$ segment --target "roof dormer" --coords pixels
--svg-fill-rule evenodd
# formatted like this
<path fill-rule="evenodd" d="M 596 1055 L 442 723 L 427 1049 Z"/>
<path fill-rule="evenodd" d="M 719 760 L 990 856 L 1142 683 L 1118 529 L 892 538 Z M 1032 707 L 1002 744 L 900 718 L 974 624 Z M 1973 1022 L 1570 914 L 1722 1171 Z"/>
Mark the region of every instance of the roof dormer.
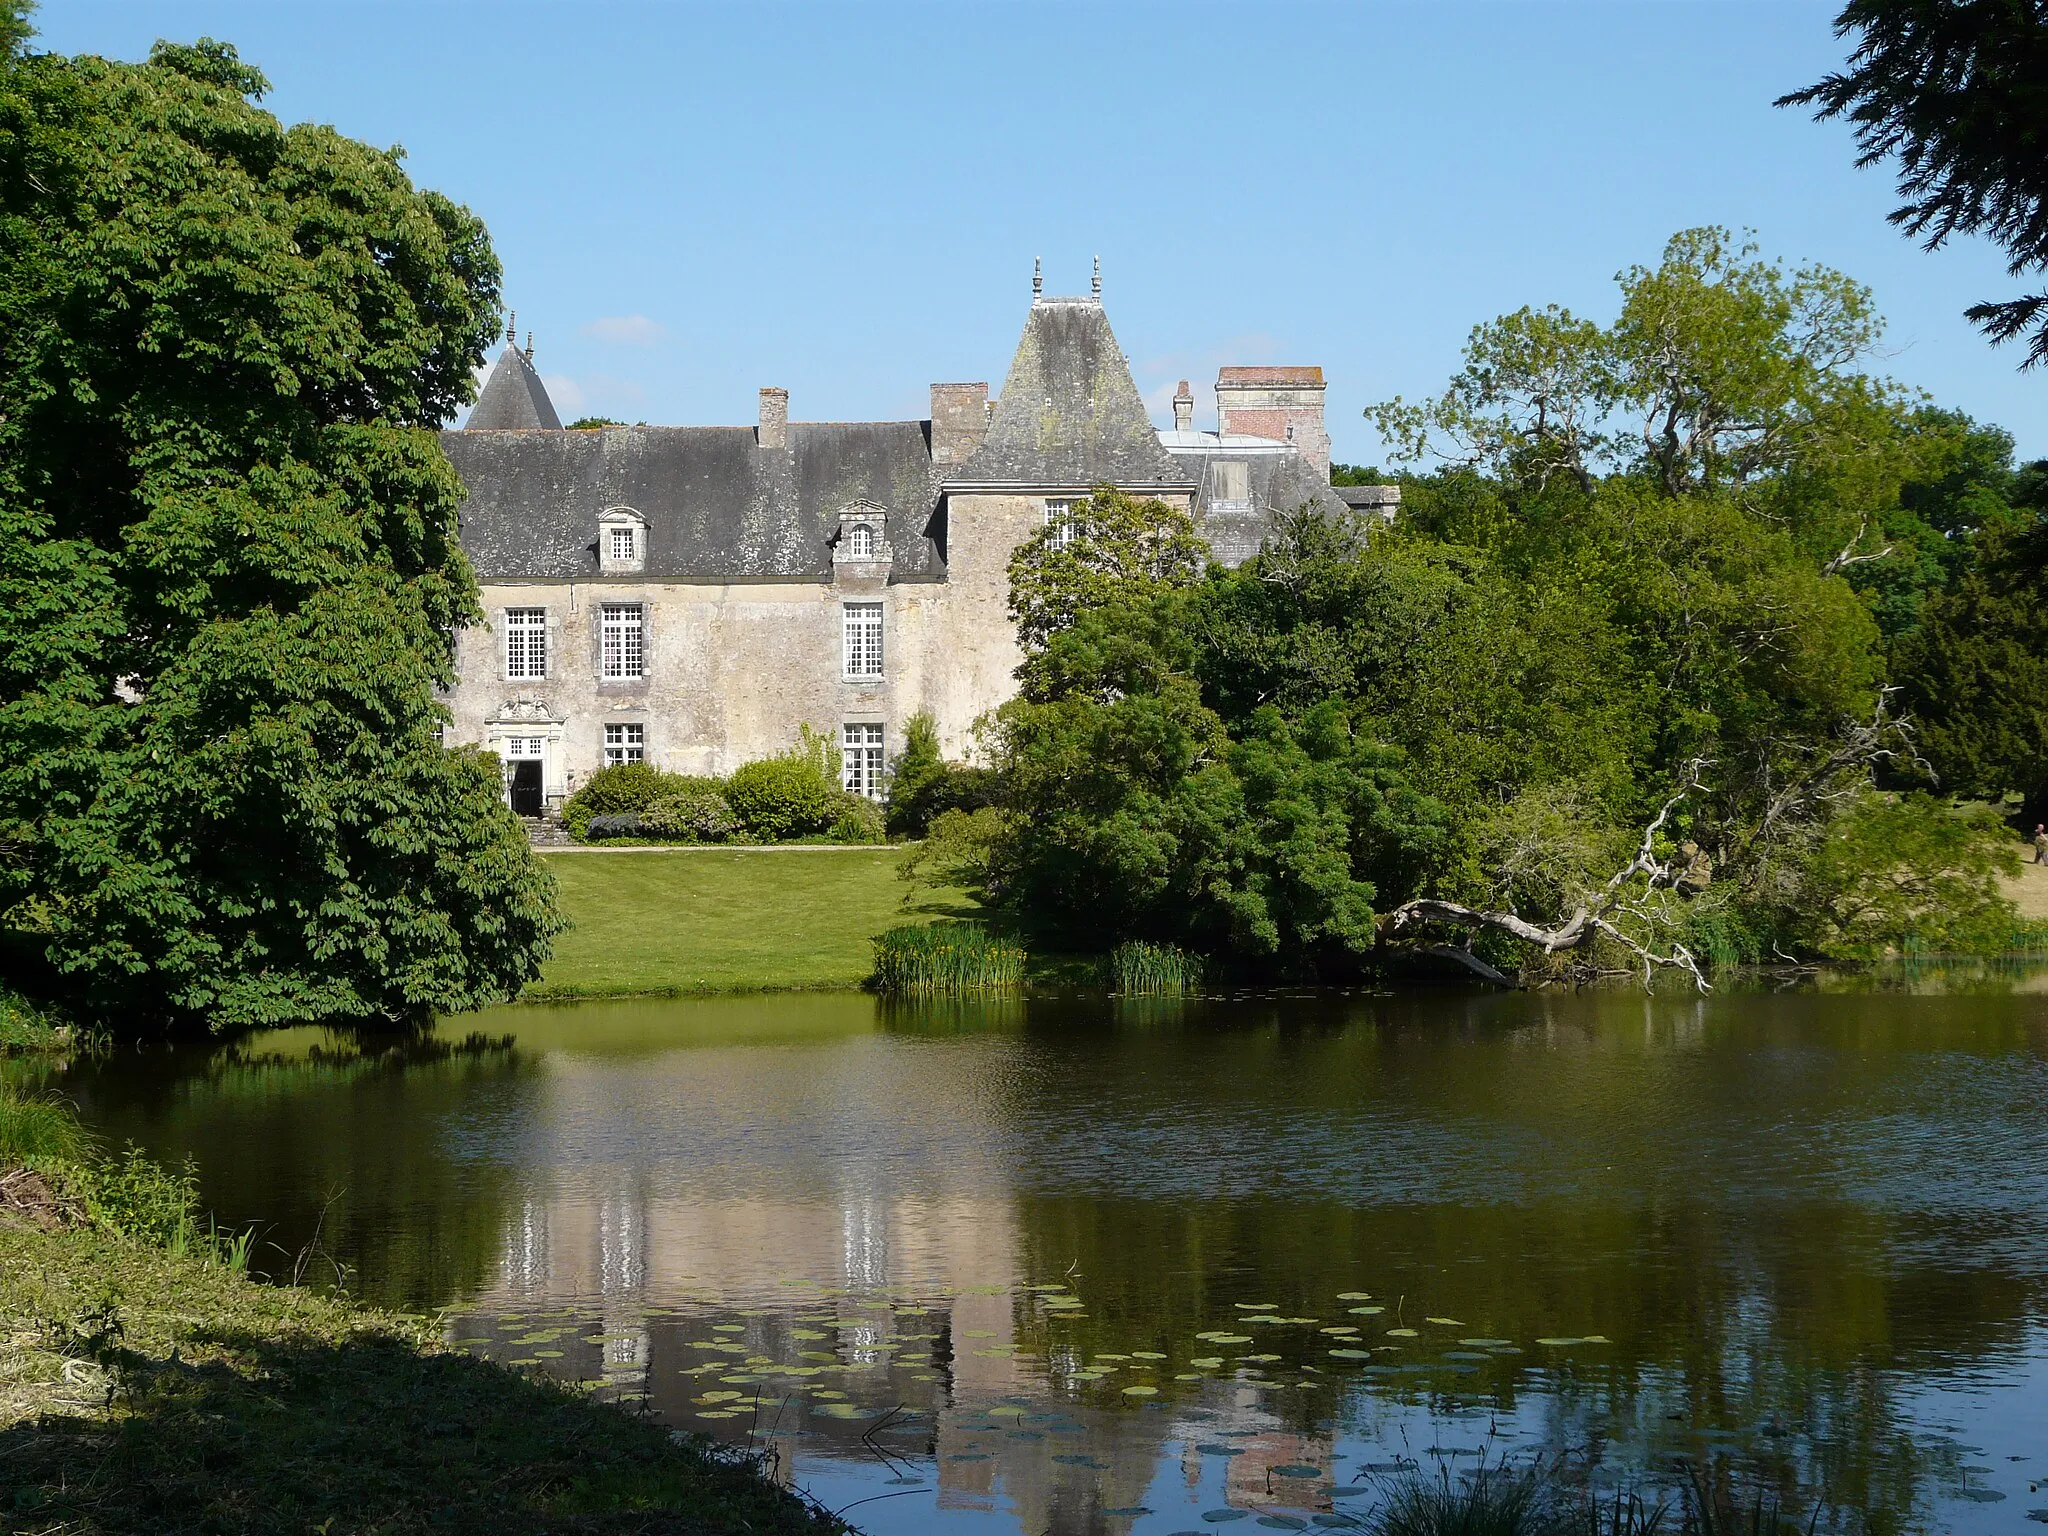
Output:
<path fill-rule="evenodd" d="M 887 509 L 876 503 L 863 498 L 842 506 L 832 546 L 835 580 L 887 579 L 892 567 L 894 555 L 887 540 Z"/>
<path fill-rule="evenodd" d="M 600 570 L 607 574 L 630 574 L 644 571 L 647 556 L 648 528 L 646 520 L 636 509 L 621 504 L 604 508 L 598 516 L 598 553 Z"/>

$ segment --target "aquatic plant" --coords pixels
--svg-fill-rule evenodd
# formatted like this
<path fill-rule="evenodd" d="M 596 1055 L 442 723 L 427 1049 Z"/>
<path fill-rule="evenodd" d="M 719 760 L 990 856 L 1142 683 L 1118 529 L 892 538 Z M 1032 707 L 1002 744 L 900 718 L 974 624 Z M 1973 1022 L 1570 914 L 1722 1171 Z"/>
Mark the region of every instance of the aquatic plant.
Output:
<path fill-rule="evenodd" d="M 874 939 L 875 965 L 868 985 L 883 993 L 961 993 L 1014 991 L 1022 986 L 1026 955 L 1021 945 L 995 935 L 976 922 L 940 922 L 927 925 L 898 925 Z"/>
<path fill-rule="evenodd" d="M 1107 960 L 1108 979 L 1113 990 L 1125 994 L 1178 996 L 1200 991 L 1205 971 L 1203 958 L 1170 945 L 1158 945 L 1134 940 L 1118 945 Z"/>

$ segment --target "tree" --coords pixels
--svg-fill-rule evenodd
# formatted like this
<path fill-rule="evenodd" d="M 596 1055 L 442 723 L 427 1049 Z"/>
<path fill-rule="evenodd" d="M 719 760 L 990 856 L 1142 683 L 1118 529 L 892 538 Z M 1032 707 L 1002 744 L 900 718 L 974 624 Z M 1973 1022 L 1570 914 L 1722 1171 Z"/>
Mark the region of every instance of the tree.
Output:
<path fill-rule="evenodd" d="M 1835 34 L 1858 37 L 1846 69 L 1777 102 L 1814 108 L 1819 119 L 1844 117 L 1855 125 L 1860 167 L 1897 157 L 1901 203 L 1890 220 L 1933 251 L 1955 234 L 1985 234 L 2005 249 L 2013 278 L 2048 269 L 2048 91 L 2048 4 L 2041 0 L 1851 0 L 1836 17 Z M 2032 334 L 2023 368 L 2048 360 L 2048 292 L 1974 305 L 1965 313 L 1998 343 Z"/>
<path fill-rule="evenodd" d="M 396 158 L 315 126 L 284 127 L 257 105 L 266 83 L 225 44 L 158 45 L 145 65 L 29 54 L 0 73 L 0 924 L 26 932 L 85 1003 L 109 1019 L 202 1018 L 217 1029 L 307 1019 L 361 1020 L 466 1008 L 509 996 L 534 974 L 557 927 L 551 884 L 506 807 L 494 758 L 440 744 L 454 632 L 482 617 L 455 523 L 461 488 L 434 434 L 473 393 L 473 374 L 496 330 L 498 267 L 481 224 L 464 209 L 411 185 Z"/>
<path fill-rule="evenodd" d="M 1073 506 L 1065 521 L 1047 523 L 1016 548 L 1009 563 L 1009 611 L 1027 656 L 1042 651 L 1053 635 L 1070 626 L 1080 613 L 1111 599 L 1131 600 L 1156 591 L 1189 585 L 1199 578 L 1210 555 L 1186 509 L 1103 486 Z"/>
<path fill-rule="evenodd" d="M 1898 664 L 1908 703 L 1920 722 L 1925 752 L 1947 790 L 1993 796 L 2014 790 L 2025 797 L 2027 810 L 2039 820 L 2048 806 L 2048 518 L 2026 509 L 2009 513 L 1976 533 L 1971 561 L 1950 586 L 1927 599 L 1921 624 L 1901 643 Z"/>

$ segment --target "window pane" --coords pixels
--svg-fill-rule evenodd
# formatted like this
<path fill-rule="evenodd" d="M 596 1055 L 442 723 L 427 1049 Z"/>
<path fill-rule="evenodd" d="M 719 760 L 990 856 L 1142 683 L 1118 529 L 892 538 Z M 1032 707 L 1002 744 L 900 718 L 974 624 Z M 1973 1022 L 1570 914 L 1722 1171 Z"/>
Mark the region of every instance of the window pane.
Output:
<path fill-rule="evenodd" d="M 601 619 L 601 675 L 607 679 L 631 679 L 644 676 L 644 630 L 642 606 L 637 604 L 603 604 Z"/>
<path fill-rule="evenodd" d="M 634 556 L 635 535 L 633 529 L 629 527 L 615 526 L 610 529 L 610 556 L 613 560 L 630 561 Z"/>
<path fill-rule="evenodd" d="M 842 784 L 848 792 L 875 798 L 882 796 L 884 782 L 883 726 L 877 723 L 849 723 L 842 726 Z"/>
<path fill-rule="evenodd" d="M 878 677 L 883 673 L 882 605 L 878 603 L 848 603 L 843 606 L 843 631 L 844 671 L 846 676 L 859 678 Z"/>
<path fill-rule="evenodd" d="M 605 748 L 604 753 L 606 766 L 644 761 L 644 725 L 636 723 L 608 724 L 604 727 Z"/>
<path fill-rule="evenodd" d="M 515 679 L 543 679 L 547 672 L 546 614 L 545 608 L 506 609 L 506 676 Z"/>

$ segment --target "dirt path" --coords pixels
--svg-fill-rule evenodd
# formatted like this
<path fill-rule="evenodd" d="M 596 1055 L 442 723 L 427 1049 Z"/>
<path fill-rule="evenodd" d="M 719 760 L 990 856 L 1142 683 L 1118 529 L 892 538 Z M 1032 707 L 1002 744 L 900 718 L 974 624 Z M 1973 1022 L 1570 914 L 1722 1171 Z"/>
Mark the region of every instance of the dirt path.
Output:
<path fill-rule="evenodd" d="M 2028 862 L 2017 881 L 2007 883 L 2007 888 L 2018 906 L 2022 916 L 2033 920 L 2048 919 L 2048 865 L 2038 865 Z M 2033 851 L 2030 846 L 2026 851 L 2027 858 L 2031 861 Z"/>

